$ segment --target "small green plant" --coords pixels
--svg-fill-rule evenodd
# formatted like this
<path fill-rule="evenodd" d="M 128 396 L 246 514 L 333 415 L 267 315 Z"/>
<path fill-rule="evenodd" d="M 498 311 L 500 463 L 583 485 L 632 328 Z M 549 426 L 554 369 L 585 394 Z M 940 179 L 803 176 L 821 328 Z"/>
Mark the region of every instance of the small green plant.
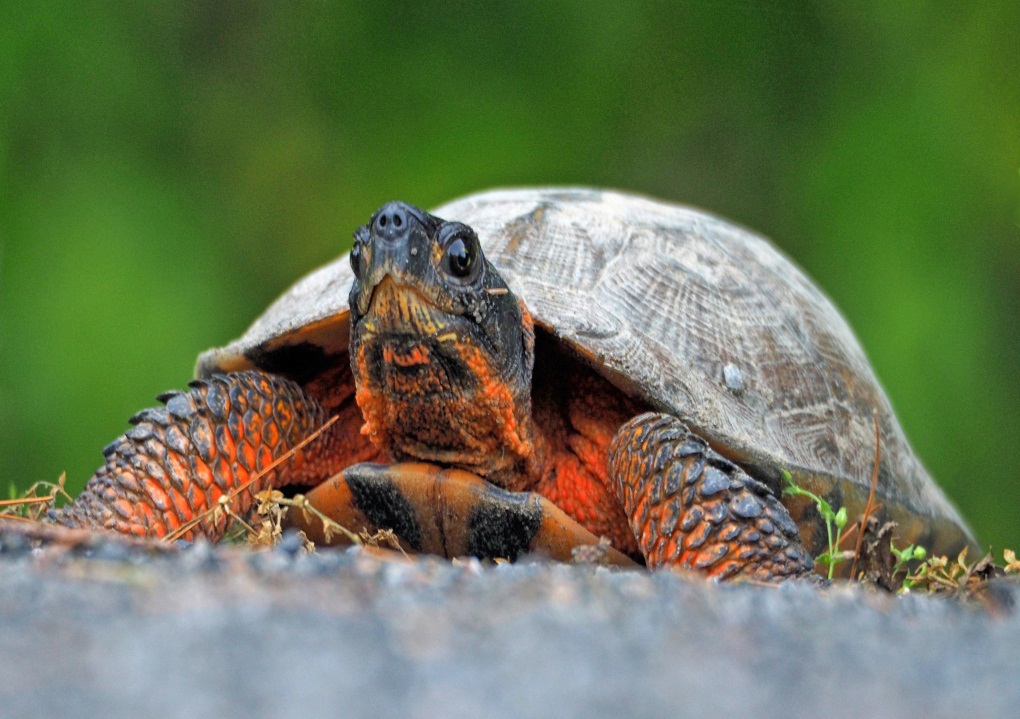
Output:
<path fill-rule="evenodd" d="M 898 550 L 890 540 L 890 550 L 896 561 L 892 572 L 893 578 L 902 570 L 906 575 L 903 580 L 901 590 L 907 590 L 913 587 L 914 583 L 911 578 L 908 568 L 908 563 L 914 561 L 920 561 L 926 559 L 927 555 L 926 549 L 922 546 L 912 544 L 902 550 Z"/>
<path fill-rule="evenodd" d="M 965 547 L 954 560 L 944 556 L 929 556 L 906 577 L 902 591 L 919 590 L 934 594 L 955 594 L 981 600 L 990 582 L 1007 576 L 1020 574 L 1020 561 L 1013 550 L 1007 549 L 1003 550 L 1003 564 L 996 563 L 991 553 L 976 561 L 968 561 L 968 551 Z"/>
<path fill-rule="evenodd" d="M 831 506 L 826 500 L 811 492 L 800 487 L 794 482 L 790 473 L 782 469 L 782 475 L 786 486 L 783 491 L 783 496 L 804 496 L 813 501 L 826 524 L 827 534 L 827 551 L 816 557 L 816 561 L 827 567 L 829 580 L 833 578 L 835 566 L 847 558 L 846 554 L 838 549 L 839 537 L 848 520 L 845 507 L 841 507 L 838 511 L 833 511 Z"/>

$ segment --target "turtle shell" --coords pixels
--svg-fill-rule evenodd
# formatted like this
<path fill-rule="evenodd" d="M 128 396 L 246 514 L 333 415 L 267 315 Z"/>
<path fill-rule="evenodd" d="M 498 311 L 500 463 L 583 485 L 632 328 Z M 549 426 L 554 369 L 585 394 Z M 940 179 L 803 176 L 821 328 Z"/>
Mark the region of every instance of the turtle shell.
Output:
<path fill-rule="evenodd" d="M 614 384 L 654 408 L 677 415 L 718 450 L 779 491 L 783 469 L 799 484 L 825 496 L 854 516 L 866 503 L 876 459 L 876 422 L 881 442 L 876 494 L 887 515 L 899 522 L 906 538 L 946 552 L 973 541 L 967 526 L 915 456 L 852 330 L 835 306 L 790 259 L 763 237 L 702 211 L 617 192 L 586 189 L 500 189 L 461 198 L 433 210 L 435 216 L 468 224 L 476 230 L 486 256 L 532 313 L 538 325 L 567 345 Z M 346 255 L 304 277 L 267 309 L 242 337 L 225 347 L 204 352 L 198 359 L 197 375 L 257 367 L 307 382 L 348 360 L 348 296 L 353 276 Z M 800 522 L 815 510 L 792 500 L 791 512 Z"/>

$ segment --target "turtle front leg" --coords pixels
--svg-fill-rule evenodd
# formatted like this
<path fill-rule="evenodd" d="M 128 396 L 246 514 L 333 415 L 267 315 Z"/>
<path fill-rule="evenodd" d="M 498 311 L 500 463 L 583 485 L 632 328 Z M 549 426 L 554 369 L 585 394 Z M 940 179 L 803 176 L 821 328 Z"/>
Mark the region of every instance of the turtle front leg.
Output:
<path fill-rule="evenodd" d="M 625 508 L 631 528 L 650 568 L 670 566 L 692 569 L 718 579 L 739 578 L 770 582 L 811 575 L 813 561 L 800 542 L 799 532 L 788 512 L 770 490 L 714 451 L 679 420 L 667 414 L 647 413 L 634 418 L 619 429 L 609 450 L 608 473 Z"/>
<path fill-rule="evenodd" d="M 392 530 L 405 551 L 436 554 L 445 557 L 474 556 L 484 559 L 505 559 L 513 561 L 523 554 L 535 552 L 560 561 L 572 561 L 574 548 L 599 544 L 599 539 L 547 499 L 535 493 L 506 491 L 469 472 L 424 463 L 373 464 L 360 462 L 309 491 L 305 499 L 317 510 L 349 531 L 371 535 L 380 530 Z M 292 508 L 286 522 L 302 531 L 318 545 L 346 540 L 344 534 L 333 534 L 328 541 L 321 518 Z M 635 566 L 634 561 L 614 548 L 606 546 L 601 549 L 601 558 L 605 563 L 617 566 Z"/>
<path fill-rule="evenodd" d="M 167 406 L 143 410 L 129 420 L 134 426 L 104 450 L 105 464 L 98 469 L 72 504 L 50 513 L 50 521 L 64 526 L 108 530 L 139 536 L 163 537 L 201 516 L 201 521 L 180 536 L 189 540 L 200 533 L 214 540 L 222 535 L 230 519 L 222 513 L 216 516 L 206 510 L 217 507 L 222 497 L 228 497 L 227 508 L 243 516 L 251 506 L 253 496 L 267 487 L 285 484 L 313 484 L 326 479 L 352 460 L 348 427 L 337 423 L 277 466 L 269 468 L 326 423 L 329 414 L 297 384 L 278 376 L 249 370 L 193 382 L 189 391 L 167 393 L 159 397 Z"/>

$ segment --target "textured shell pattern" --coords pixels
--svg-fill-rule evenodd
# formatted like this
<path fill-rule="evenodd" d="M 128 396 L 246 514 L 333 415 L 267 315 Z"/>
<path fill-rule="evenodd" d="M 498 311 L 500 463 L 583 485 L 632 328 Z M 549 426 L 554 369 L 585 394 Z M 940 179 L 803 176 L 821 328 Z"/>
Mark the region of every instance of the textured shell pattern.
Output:
<path fill-rule="evenodd" d="M 705 212 L 622 193 L 587 189 L 551 188 L 488 191 L 456 200 L 433 210 L 437 216 L 466 223 L 478 232 L 485 254 L 541 325 L 570 345 L 613 382 L 657 408 L 674 413 L 714 444 L 726 447 L 775 484 L 780 470 L 869 486 L 875 455 L 874 416 L 879 422 L 882 443 L 878 494 L 905 504 L 919 514 L 945 518 L 966 527 L 915 456 L 853 332 L 829 299 L 782 253 L 766 239 Z M 312 339 L 329 355 L 344 355 L 348 338 L 346 311 L 352 275 L 346 255 L 306 276 L 273 304 L 238 341 L 199 356 L 198 375 L 250 366 L 261 348 Z"/>

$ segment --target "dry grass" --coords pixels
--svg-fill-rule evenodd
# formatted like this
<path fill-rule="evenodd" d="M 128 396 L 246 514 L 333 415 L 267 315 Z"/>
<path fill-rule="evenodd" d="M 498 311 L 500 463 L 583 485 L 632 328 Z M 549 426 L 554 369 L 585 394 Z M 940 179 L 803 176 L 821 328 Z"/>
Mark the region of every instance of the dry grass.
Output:
<path fill-rule="evenodd" d="M 879 527 L 874 515 L 868 512 L 841 534 L 834 534 L 829 556 L 839 554 L 841 560 L 853 560 L 854 574 L 848 582 L 899 594 L 920 593 L 960 598 L 990 604 L 989 589 L 996 580 L 1020 574 L 1020 561 L 1012 549 L 1003 550 L 1001 563 L 990 553 L 977 560 L 970 560 L 966 548 L 957 557 L 927 556 L 922 548 L 912 546 L 902 550 L 896 548 L 894 540 L 896 525 L 890 522 Z M 132 543 L 164 546 L 208 518 L 217 523 L 225 520 L 227 532 L 221 541 L 245 545 L 252 549 L 271 548 L 279 542 L 287 525 L 288 512 L 301 512 L 306 520 L 315 519 L 322 523 L 324 536 L 330 544 L 334 538 L 349 543 L 404 552 L 396 535 L 390 530 L 355 532 L 341 525 L 310 504 L 302 494 L 288 497 L 278 490 L 268 489 L 256 494 L 254 506 L 247 517 L 240 516 L 228 505 L 231 499 L 257 482 L 280 463 L 289 458 L 288 454 L 185 525 L 173 535 L 158 541 L 128 539 Z M 0 529 L 6 525 L 35 539 L 64 546 L 80 546 L 95 540 L 95 533 L 84 530 L 70 530 L 45 523 L 48 511 L 54 508 L 59 499 L 72 500 L 65 489 L 64 475 L 55 482 L 37 482 L 18 496 L 0 501 Z M 315 552 L 315 544 L 300 532 L 304 552 Z M 856 533 L 854 550 L 838 549 Z M 582 551 L 578 561 L 585 561 L 587 556 Z"/>

